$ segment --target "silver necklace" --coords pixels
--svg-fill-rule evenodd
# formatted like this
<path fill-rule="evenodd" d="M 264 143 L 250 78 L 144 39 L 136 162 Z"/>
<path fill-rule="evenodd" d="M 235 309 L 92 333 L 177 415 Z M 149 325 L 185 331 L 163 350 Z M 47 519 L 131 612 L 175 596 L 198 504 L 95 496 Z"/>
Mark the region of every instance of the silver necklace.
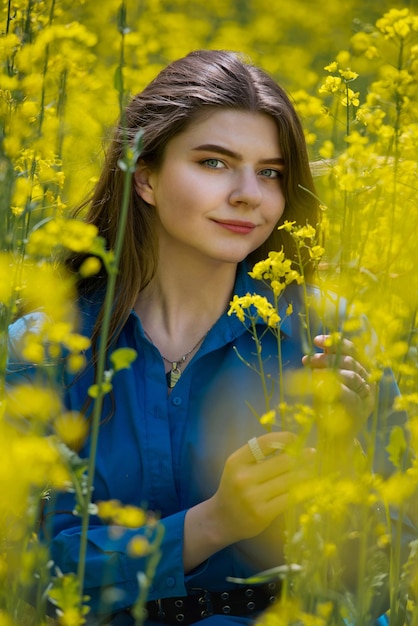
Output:
<path fill-rule="evenodd" d="M 187 358 L 199 345 L 206 337 L 209 331 L 207 331 L 203 337 L 187 352 L 183 355 L 177 359 L 172 361 L 159 352 L 163 360 L 170 364 L 171 368 L 166 374 L 167 385 L 171 390 L 175 386 L 182 374 L 180 366 Z M 150 340 L 153 345 L 155 345 L 154 342 L 148 333 L 144 330 L 145 336 Z"/>

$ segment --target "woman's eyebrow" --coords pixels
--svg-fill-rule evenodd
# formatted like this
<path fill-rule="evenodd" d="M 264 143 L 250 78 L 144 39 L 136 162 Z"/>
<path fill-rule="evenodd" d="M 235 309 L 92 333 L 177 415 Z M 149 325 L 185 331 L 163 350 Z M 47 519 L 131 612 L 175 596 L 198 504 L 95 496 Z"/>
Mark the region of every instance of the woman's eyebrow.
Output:
<path fill-rule="evenodd" d="M 218 153 L 240 161 L 243 159 L 242 155 L 222 146 L 214 144 L 204 144 L 195 147 L 192 151 L 206 151 Z M 271 164 L 284 165 L 285 161 L 282 157 L 274 157 L 270 158 L 262 159 L 258 163 L 265 164 Z"/>

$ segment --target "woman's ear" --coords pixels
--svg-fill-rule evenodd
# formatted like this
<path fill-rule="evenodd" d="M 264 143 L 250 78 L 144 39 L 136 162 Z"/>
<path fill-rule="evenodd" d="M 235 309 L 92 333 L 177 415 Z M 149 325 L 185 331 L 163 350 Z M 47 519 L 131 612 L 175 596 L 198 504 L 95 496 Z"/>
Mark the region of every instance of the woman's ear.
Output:
<path fill-rule="evenodd" d="M 144 161 L 140 159 L 138 162 L 137 167 L 133 176 L 135 189 L 138 194 L 144 201 L 153 206 L 155 206 L 155 201 L 153 188 L 151 182 L 151 171 Z"/>

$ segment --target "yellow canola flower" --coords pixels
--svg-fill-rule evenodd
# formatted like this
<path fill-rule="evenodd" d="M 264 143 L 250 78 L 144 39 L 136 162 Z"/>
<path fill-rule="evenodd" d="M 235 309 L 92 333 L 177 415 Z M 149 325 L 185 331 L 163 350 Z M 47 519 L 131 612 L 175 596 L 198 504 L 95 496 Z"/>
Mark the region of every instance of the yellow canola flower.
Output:
<path fill-rule="evenodd" d="M 45 326 L 43 330 L 47 332 L 47 340 L 51 342 L 60 343 L 72 351 L 77 352 L 83 351 L 89 348 L 91 342 L 88 338 L 80 334 L 72 332 L 73 330 L 73 324 L 66 321 L 54 323 Z"/>
<path fill-rule="evenodd" d="M 39 310 L 43 311 L 48 318 L 56 323 L 61 321 L 74 320 L 74 308 L 71 303 L 75 302 L 74 281 L 63 269 L 48 263 L 43 262 L 39 263 L 33 263 L 29 261 L 24 263 L 22 270 L 22 285 L 21 292 L 22 300 L 21 304 L 24 312 Z"/>
<path fill-rule="evenodd" d="M 322 146 L 319 150 L 319 155 L 325 159 L 331 159 L 334 155 L 335 151 L 335 147 L 333 142 L 329 140 L 325 140 L 322 145 Z"/>
<path fill-rule="evenodd" d="M 78 608 L 68 608 L 63 612 L 59 610 L 59 626 L 82 626 L 85 624 L 85 620 L 83 616 L 83 612 Z"/>
<path fill-rule="evenodd" d="M 86 366 L 86 359 L 84 355 L 78 354 L 72 354 L 68 356 L 66 361 L 67 371 L 72 374 L 75 374 L 81 370 Z"/>
<path fill-rule="evenodd" d="M 290 624 L 304 624 L 304 618 L 306 614 L 302 612 L 297 599 L 289 598 L 285 597 L 276 602 L 257 619 L 257 624 L 260 626 L 287 626 Z"/>
<path fill-rule="evenodd" d="M 19 37 L 14 33 L 9 33 L 1 37 L 0 42 L 0 57 L 2 60 L 14 54 L 21 45 L 21 41 Z"/>
<path fill-rule="evenodd" d="M 72 219 L 70 220 L 66 220 L 61 226 L 62 228 L 60 240 L 61 245 L 75 252 L 89 252 L 98 233 L 98 228 L 94 225 L 79 221 L 79 220 Z"/>
<path fill-rule="evenodd" d="M 105 520 L 117 525 L 124 526 L 130 528 L 137 528 L 143 526 L 147 520 L 146 512 L 141 508 L 130 505 L 123 505 L 119 500 L 110 500 L 108 501 L 102 501 L 97 503 L 98 511 L 98 516 Z"/>
<path fill-rule="evenodd" d="M 407 474 L 398 472 L 390 476 L 388 480 L 381 485 L 380 491 L 382 499 L 390 506 L 399 506 L 406 502 L 416 491 L 416 480 Z"/>
<path fill-rule="evenodd" d="M 12 255 L 0 251 L 0 274 L 1 278 L 0 283 L 0 303 L 8 305 L 10 302 L 16 288 L 15 272 L 13 271 L 15 267 L 14 263 L 15 261 Z"/>
<path fill-rule="evenodd" d="M 292 91 L 292 98 L 298 111 L 303 119 L 307 118 L 308 116 L 312 116 L 321 117 L 323 113 L 323 105 L 322 100 L 315 96 L 313 96 L 303 89 Z"/>
<path fill-rule="evenodd" d="M 44 489 L 47 485 L 57 489 L 64 489 L 68 484 L 70 477 L 67 469 L 62 461 L 60 453 L 53 440 L 42 435 L 36 435 L 32 434 L 24 435 L 10 429 L 2 428 L 2 436 L 7 435 L 8 445 L 3 447 L 0 463 L 0 485 L 2 497 L 6 498 L 6 510 L 14 514 L 27 514 L 28 500 L 32 487 Z"/>
<path fill-rule="evenodd" d="M 366 104 L 364 104 L 357 110 L 356 115 L 356 120 L 360 121 L 367 128 L 370 133 L 377 133 L 382 126 L 386 113 L 381 109 L 374 107 L 368 105 L 369 95 L 366 98 Z"/>
<path fill-rule="evenodd" d="M 74 219 L 66 219 L 58 218 L 49 221 L 42 227 L 32 232 L 29 238 L 27 249 L 29 254 L 33 255 L 48 256 L 53 248 L 61 246 L 75 252 L 89 252 L 98 233 L 98 228 L 94 225 L 90 224 Z"/>
<path fill-rule="evenodd" d="M 296 239 L 302 240 L 309 239 L 313 239 L 316 235 L 316 231 L 314 227 L 308 224 L 304 226 L 299 228 L 295 229 L 292 234 Z"/>
<path fill-rule="evenodd" d="M 329 334 L 325 340 L 323 344 L 327 347 L 331 347 L 340 345 L 342 340 L 342 334 L 339 332 L 334 332 L 330 334 Z"/>
<path fill-rule="evenodd" d="M 330 93 L 332 94 L 340 91 L 342 86 L 342 81 L 341 77 L 332 76 L 328 76 L 323 84 L 319 88 L 319 93 L 322 94 Z"/>
<path fill-rule="evenodd" d="M 230 303 L 230 307 L 228 311 L 228 315 L 230 316 L 234 313 L 240 321 L 243 322 L 245 321 L 245 316 L 244 309 L 242 305 L 242 301 L 240 297 L 236 295 L 235 294 L 233 299 Z"/>
<path fill-rule="evenodd" d="M 341 101 L 344 107 L 345 105 L 346 107 L 350 105 L 358 107 L 360 103 L 359 96 L 359 92 L 354 92 L 352 89 L 348 88 L 346 92 L 346 94 L 342 99 Z"/>
<path fill-rule="evenodd" d="M 11 204 L 11 209 L 14 215 L 20 215 L 25 210 L 27 203 L 30 198 L 32 187 L 32 181 L 25 177 L 18 177 L 15 182 L 13 194 Z"/>
<path fill-rule="evenodd" d="M 325 70 L 329 72 L 336 72 L 338 68 L 338 63 L 335 61 L 331 62 L 331 63 L 324 67 L 324 71 Z"/>
<path fill-rule="evenodd" d="M 388 12 L 384 14 L 382 18 L 378 19 L 375 26 L 384 34 L 387 39 L 393 39 L 398 38 L 405 39 L 413 31 L 418 31 L 418 17 L 410 12 L 408 8 L 398 9 L 393 8 Z"/>
<path fill-rule="evenodd" d="M 317 261 L 318 261 L 323 257 L 325 250 L 324 248 L 318 245 L 316 245 L 309 248 L 309 255 L 312 260 Z"/>
<path fill-rule="evenodd" d="M 9 389 L 7 396 L 6 412 L 10 417 L 32 421 L 39 421 L 45 423 L 51 420 L 58 414 L 61 409 L 61 402 L 59 396 L 53 391 L 54 390 L 27 384 L 17 385 Z"/>
<path fill-rule="evenodd" d="M 242 323 L 247 318 L 253 321 L 259 316 L 263 321 L 267 323 L 269 327 L 276 328 L 279 324 L 281 320 L 275 307 L 264 297 L 257 294 L 252 295 L 248 294 L 240 297 L 236 295 L 230 303 L 230 307 L 228 311 L 228 316 L 235 314 Z M 250 310 L 254 308 L 257 314 L 255 315 Z"/>
<path fill-rule="evenodd" d="M 70 448 L 77 451 L 81 448 L 88 434 L 89 426 L 85 417 L 81 414 L 74 411 L 63 413 L 57 416 L 53 423 L 55 432 L 60 440 L 66 444 Z"/>
<path fill-rule="evenodd" d="M 346 69 L 340 69 L 339 72 L 341 76 L 346 82 L 354 80 L 360 75 L 348 68 Z"/>
<path fill-rule="evenodd" d="M 150 553 L 151 547 L 148 541 L 145 537 L 139 535 L 132 538 L 128 545 L 127 550 L 129 555 L 134 558 L 139 558 L 147 555 Z"/>
<path fill-rule="evenodd" d="M 44 61 L 46 47 L 54 44 L 55 56 L 60 58 L 65 64 L 69 64 L 77 53 L 77 46 L 91 48 L 97 43 L 97 35 L 88 30 L 86 27 L 78 22 L 73 22 L 65 25 L 52 25 L 47 28 L 42 29 L 32 43 L 25 45 L 19 50 L 15 61 L 16 65 L 20 72 L 29 74 L 33 73 L 33 69 L 37 64 L 45 62 Z M 64 49 L 68 54 L 63 54 Z M 69 48 L 67 42 L 71 44 Z"/>
<path fill-rule="evenodd" d="M 395 398 L 394 405 L 395 410 L 405 410 L 410 411 L 418 409 L 418 392 L 414 392 L 409 394 L 404 394 Z M 413 426 L 416 430 L 417 440 L 418 443 L 418 422 L 414 422 L 410 421 L 408 425 L 410 430 L 411 430 Z"/>
<path fill-rule="evenodd" d="M 279 229 L 277 230 L 284 230 L 287 232 L 292 232 L 296 223 L 296 221 L 293 221 L 285 220 L 283 224 L 277 228 Z"/>
<path fill-rule="evenodd" d="M 350 42 L 350 47 L 352 50 L 354 55 L 360 55 L 366 53 L 370 47 L 371 43 L 371 39 L 370 34 L 362 31 L 356 33 L 351 37 Z M 331 71 L 337 71 L 335 69 Z"/>
<path fill-rule="evenodd" d="M 266 425 L 270 426 L 275 424 L 276 422 L 276 411 L 274 410 L 270 410 L 262 415 L 259 420 L 261 425 Z"/>
<path fill-rule="evenodd" d="M 102 264 L 99 258 L 91 256 L 86 259 L 79 268 L 79 272 L 80 276 L 84 278 L 92 276 L 96 274 L 101 270 Z"/>
<path fill-rule="evenodd" d="M 291 266 L 292 264 L 290 260 L 286 259 L 283 250 L 279 251 L 272 251 L 268 253 L 268 258 L 256 263 L 253 268 L 249 273 L 252 278 L 259 280 L 263 280 L 278 281 L 287 275 L 291 270 Z"/>

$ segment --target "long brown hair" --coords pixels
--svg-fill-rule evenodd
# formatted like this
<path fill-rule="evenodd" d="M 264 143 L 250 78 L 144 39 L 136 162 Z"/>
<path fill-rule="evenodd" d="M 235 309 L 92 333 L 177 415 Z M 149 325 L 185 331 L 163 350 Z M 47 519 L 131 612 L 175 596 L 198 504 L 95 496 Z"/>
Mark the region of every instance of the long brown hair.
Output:
<path fill-rule="evenodd" d="M 302 126 L 291 102 L 284 90 L 263 70 L 244 61 L 238 54 L 226 51 L 202 50 L 193 52 L 169 65 L 140 93 L 133 97 L 124 114 L 124 126 L 118 125 L 108 150 L 103 170 L 91 198 L 74 212 L 77 216 L 88 206 L 85 221 L 96 225 L 110 248 L 114 247 L 118 227 L 124 175 L 117 163 L 122 157 L 125 141 L 132 141 L 140 128 L 143 132 L 143 148 L 141 157 L 150 168 L 157 168 L 161 165 L 167 143 L 206 110 L 224 108 L 269 114 L 277 124 L 280 146 L 285 162 L 283 188 L 286 204 L 282 218 L 304 225 L 308 222 L 315 227 L 318 222 L 318 203 L 313 195 L 314 188 Z M 118 282 L 111 326 L 111 337 L 121 328 L 126 320 L 139 292 L 148 284 L 154 275 L 158 261 L 154 209 L 140 198 L 132 185 L 124 246 L 119 268 Z M 278 250 L 283 246 L 288 258 L 294 258 L 293 241 L 287 232 L 275 228 L 269 238 L 250 255 L 249 262 L 253 263 L 266 257 L 269 250 Z M 79 282 L 80 293 L 95 292 L 106 283 L 106 274 L 100 273 L 95 277 Z M 67 259 L 66 264 L 72 271 L 77 272 L 85 256 L 76 254 Z M 100 317 L 93 334 L 97 337 L 100 326 Z"/>

